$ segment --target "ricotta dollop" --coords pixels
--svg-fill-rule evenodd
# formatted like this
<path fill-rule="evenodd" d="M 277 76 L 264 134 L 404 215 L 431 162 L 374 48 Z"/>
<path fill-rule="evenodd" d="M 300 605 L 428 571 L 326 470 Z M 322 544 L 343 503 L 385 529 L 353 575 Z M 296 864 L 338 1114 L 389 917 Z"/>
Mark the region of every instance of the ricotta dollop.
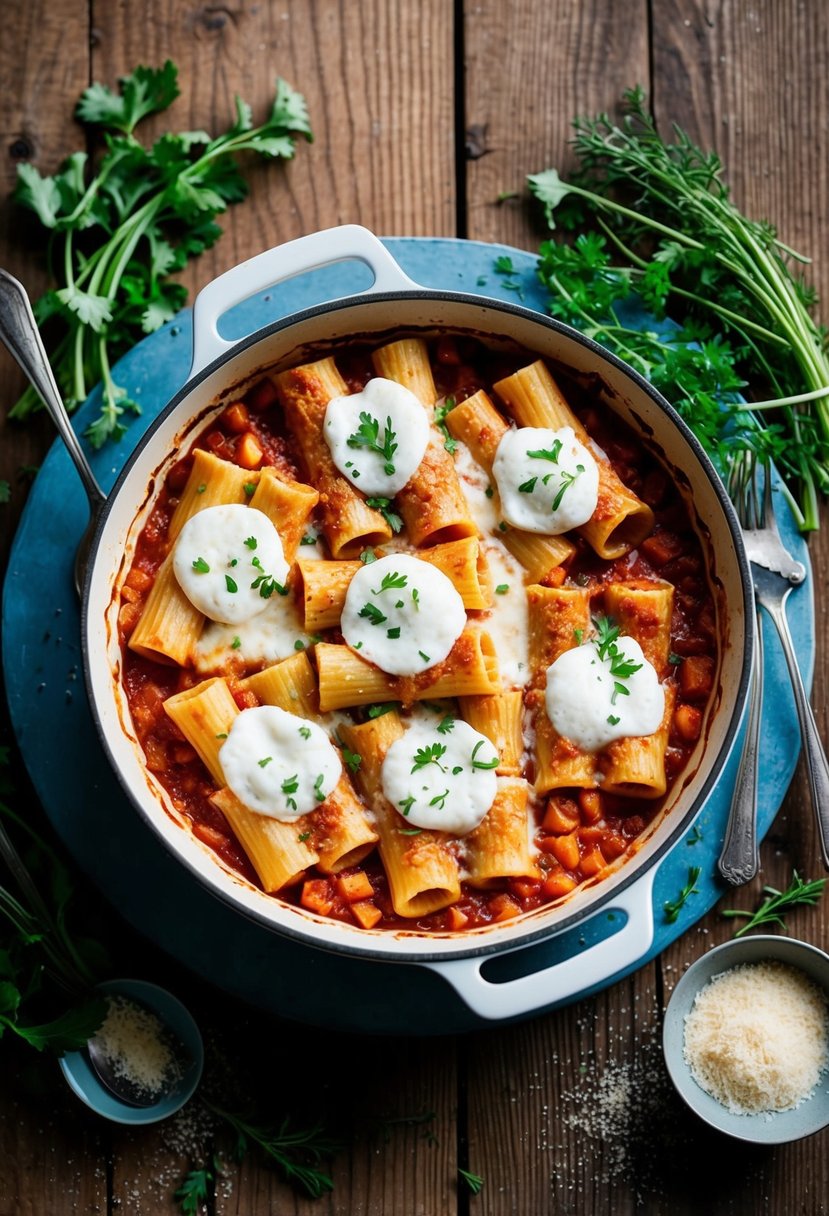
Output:
<path fill-rule="evenodd" d="M 466 614 L 461 596 L 445 574 L 429 563 L 407 554 L 393 554 L 366 565 L 356 572 L 349 586 L 341 616 L 341 630 L 346 643 L 361 655 L 389 674 L 411 677 L 445 660 L 466 625 Z"/>
<path fill-rule="evenodd" d="M 325 732 L 319 725 L 274 706 L 262 706 L 245 710 L 238 714 L 225 742 L 219 750 L 219 758 L 227 785 L 240 801 L 251 810 L 282 821 L 291 822 L 315 809 L 336 787 L 342 771 L 341 759 Z"/>
<path fill-rule="evenodd" d="M 211 620 L 229 624 L 239 624 L 263 612 L 271 595 L 281 591 L 289 570 L 278 532 L 268 517 L 257 509 L 240 504 L 226 504 L 206 508 L 190 518 L 182 527 L 173 552 L 173 569 L 178 582 L 187 597 L 195 607 Z"/>
<path fill-rule="evenodd" d="M 334 398 L 328 403 L 324 420 L 323 432 L 334 462 L 340 472 L 365 494 L 392 497 L 404 487 L 423 459 L 429 439 L 430 425 L 426 411 L 417 397 L 403 385 L 383 378 L 374 378 L 358 393 Z"/>
<path fill-rule="evenodd" d="M 572 427 L 566 426 L 558 430 L 527 427 L 507 431 L 499 443 L 493 463 L 493 474 L 498 488 L 504 519 L 514 527 L 535 533 L 558 535 L 587 522 L 595 511 L 598 499 L 599 476 L 597 463 L 589 451 L 576 437 Z"/>
<path fill-rule="evenodd" d="M 548 669 L 546 679 L 546 710 L 551 723 L 558 734 L 568 739 L 585 751 L 594 752 L 623 737 L 643 737 L 652 734 L 659 728 L 664 712 L 664 693 L 655 670 L 633 638 L 625 636 L 618 641 L 615 655 L 606 652 L 603 658 L 594 638 L 561 654 Z M 618 666 L 620 656 L 633 671 L 622 679 L 613 673 L 614 662 Z"/>
<path fill-rule="evenodd" d="M 388 750 L 381 769 L 382 790 L 387 800 L 394 806 L 408 827 L 433 829 L 459 836 L 471 832 L 486 815 L 496 796 L 498 755 L 491 741 L 462 720 L 447 716 L 435 724 L 416 721 Z"/>

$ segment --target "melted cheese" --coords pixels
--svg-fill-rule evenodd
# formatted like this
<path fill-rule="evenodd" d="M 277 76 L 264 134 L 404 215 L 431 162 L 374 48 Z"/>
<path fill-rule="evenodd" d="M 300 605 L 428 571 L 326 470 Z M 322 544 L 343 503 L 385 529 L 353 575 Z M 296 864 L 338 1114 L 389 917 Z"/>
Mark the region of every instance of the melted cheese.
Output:
<path fill-rule="evenodd" d="M 332 792 L 340 778 L 342 767 L 339 755 L 321 726 L 272 705 L 243 710 L 235 719 L 227 739 L 220 749 L 219 758 L 227 785 L 241 802 L 252 810 L 279 820 L 290 822 L 313 810 Z"/>
<path fill-rule="evenodd" d="M 647 660 L 635 639 L 625 636 L 619 640 L 618 650 L 624 659 L 639 667 L 630 675 L 620 680 L 611 673 L 612 658 L 609 654 L 602 660 L 593 639 L 563 653 L 547 670 L 546 697 L 547 714 L 556 732 L 586 751 L 594 752 L 621 737 L 643 737 L 654 733 L 661 723 L 664 711 L 664 693 L 654 668 Z"/>
<path fill-rule="evenodd" d="M 348 645 L 384 671 L 396 675 L 414 675 L 431 668 L 445 659 L 466 625 L 466 614 L 460 594 L 442 571 L 412 555 L 396 554 L 363 566 L 354 576 L 349 586 L 341 617 L 341 630 Z"/>
<path fill-rule="evenodd" d="M 561 534 L 587 522 L 595 511 L 598 499 L 598 465 L 588 449 L 578 441 L 571 426 L 557 430 L 525 427 L 507 431 L 499 443 L 493 464 L 493 475 L 497 484 L 504 518 L 513 526 L 529 532 L 551 535 Z"/>
<path fill-rule="evenodd" d="M 437 724 L 416 720 L 389 749 L 383 762 L 381 776 L 384 795 L 400 814 L 410 828 L 424 828 L 447 832 L 453 835 L 465 835 L 478 825 L 491 807 L 497 792 L 496 767 L 499 759 L 492 744 L 486 737 L 461 720 L 447 717 Z"/>
<path fill-rule="evenodd" d="M 179 585 L 193 605 L 211 620 L 237 625 L 265 611 L 269 599 L 263 592 L 275 593 L 275 584 L 284 584 L 289 569 L 278 532 L 267 516 L 254 508 L 239 504 L 226 504 L 206 508 L 190 518 L 183 526 L 173 550 L 173 569 Z"/>
<path fill-rule="evenodd" d="M 418 398 L 405 386 L 383 378 L 373 378 L 361 392 L 331 399 L 326 409 L 323 432 L 334 462 L 341 473 L 365 494 L 392 497 L 404 487 L 423 459 L 429 439 L 430 428 L 427 414 Z"/>
<path fill-rule="evenodd" d="M 264 667 L 288 657 L 297 650 L 312 645 L 314 640 L 303 629 L 301 616 L 292 595 L 282 596 L 276 593 L 267 600 L 264 612 L 236 626 L 213 621 L 205 627 L 196 643 L 193 659 L 195 669 L 201 673 L 231 669 L 240 663 L 246 667 Z"/>

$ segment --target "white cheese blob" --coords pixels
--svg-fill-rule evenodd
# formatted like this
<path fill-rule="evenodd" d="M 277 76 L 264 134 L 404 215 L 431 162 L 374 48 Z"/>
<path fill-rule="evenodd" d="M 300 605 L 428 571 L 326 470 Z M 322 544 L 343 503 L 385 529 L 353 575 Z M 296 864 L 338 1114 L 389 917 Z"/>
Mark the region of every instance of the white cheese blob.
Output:
<path fill-rule="evenodd" d="M 251 810 L 282 821 L 291 822 L 312 811 L 335 789 L 343 769 L 339 755 L 321 726 L 273 706 L 246 709 L 237 715 L 226 740 L 219 750 L 219 758 L 227 785 L 241 802 Z"/>
<path fill-rule="evenodd" d="M 637 669 L 623 678 L 611 673 L 614 657 L 608 651 L 602 660 L 594 638 L 563 653 L 547 670 L 546 695 L 547 714 L 556 732 L 586 751 L 595 752 L 621 737 L 644 737 L 652 734 L 659 728 L 664 712 L 664 693 L 654 668 L 646 658 L 636 640 L 625 635 L 616 642 L 616 661 L 620 659 Z"/>
<path fill-rule="evenodd" d="M 210 622 L 202 631 L 194 647 L 193 662 L 195 670 L 201 673 L 217 671 L 235 666 L 268 666 L 314 644 L 316 639 L 305 632 L 302 618 L 292 595 L 284 596 L 274 593 L 266 602 L 265 610 L 253 618 L 238 625 Z"/>
<path fill-rule="evenodd" d="M 323 432 L 335 464 L 341 473 L 365 494 L 392 497 L 404 487 L 423 459 L 429 439 L 430 427 L 428 415 L 419 399 L 405 386 L 383 378 L 369 380 L 362 392 L 331 399 L 326 409 Z"/>
<path fill-rule="evenodd" d="M 461 720 L 448 716 L 436 723 L 415 722 L 388 750 L 381 769 L 382 790 L 386 798 L 399 813 L 407 827 L 434 829 L 458 836 L 467 834 L 479 824 L 491 807 L 496 795 L 498 754 L 488 738 Z"/>
<path fill-rule="evenodd" d="M 466 625 L 466 614 L 461 596 L 447 576 L 434 566 L 411 555 L 393 554 L 363 566 L 354 576 L 349 586 L 341 618 L 341 630 L 348 645 L 385 672 L 400 676 L 415 675 L 445 660 Z"/>
<path fill-rule="evenodd" d="M 598 499 L 599 476 L 597 463 L 586 447 L 580 443 L 571 427 L 564 427 L 558 430 L 526 427 L 507 431 L 499 443 L 493 463 L 493 473 L 499 492 L 504 519 L 516 528 L 536 533 L 558 535 L 587 522 L 595 511 Z"/>
<path fill-rule="evenodd" d="M 244 622 L 264 611 L 271 596 L 284 584 L 289 569 L 278 532 L 268 517 L 256 509 L 240 504 L 227 504 L 206 508 L 190 518 L 183 526 L 173 550 L 173 569 L 178 582 L 187 597 L 197 609 L 212 620 L 232 624 Z"/>

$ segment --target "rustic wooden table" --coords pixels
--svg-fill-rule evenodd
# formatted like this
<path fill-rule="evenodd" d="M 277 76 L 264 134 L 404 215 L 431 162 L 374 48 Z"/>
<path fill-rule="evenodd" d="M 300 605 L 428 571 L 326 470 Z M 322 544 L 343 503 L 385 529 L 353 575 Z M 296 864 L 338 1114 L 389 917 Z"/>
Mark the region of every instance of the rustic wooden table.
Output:
<path fill-rule="evenodd" d="M 571 115 L 613 107 L 625 87 L 644 82 L 663 132 L 675 121 L 723 157 L 735 197 L 749 214 L 774 221 L 784 240 L 815 255 L 815 287 L 829 301 L 829 83 L 829 41 L 824 0 L 392 0 L 307 0 L 196 4 L 183 1 L 14 0 L 5 6 L 0 47 L 0 125 L 5 196 L 22 160 L 48 172 L 85 138 L 71 116 L 74 99 L 91 80 L 110 82 L 139 62 L 177 61 L 182 95 L 169 119 L 178 127 L 223 129 L 237 91 L 262 111 L 278 72 L 306 94 L 316 138 L 288 167 L 254 165 L 249 200 L 224 217 L 225 236 L 184 275 L 190 290 L 265 247 L 340 222 L 357 221 L 382 234 L 460 236 L 536 249 L 544 230 L 522 187 L 525 173 L 570 163 L 567 142 Z M 719 1139 L 685 1115 L 666 1085 L 658 1044 L 665 1001 L 685 966 L 733 931 L 715 910 L 654 962 L 599 996 L 529 1023 L 452 1040 L 371 1040 L 284 1029 L 193 979 L 182 984 L 164 956 L 123 930 L 124 965 L 175 983 L 217 1039 L 253 1042 L 274 1119 L 311 1102 L 354 1132 L 333 1165 L 334 1192 L 317 1203 L 299 1197 L 252 1152 L 239 1167 L 227 1155 L 210 1213 L 323 1212 L 346 1214 L 539 1213 L 819 1213 L 829 1206 L 829 1131 L 787 1147 L 762 1151 Z M 197 1120 L 131 1133 L 95 1120 L 68 1094 L 52 1062 L 4 1042 L 0 1110 L 0 1216 L 98 1212 L 173 1213 L 172 1190 L 214 1147 Z M 813 877 L 820 869 L 801 770 L 762 849 L 762 874 L 725 903 L 754 908 L 763 882 L 787 886 L 793 868 Z M 0 476 L 12 482 L 12 502 L 0 508 L 4 557 L 29 485 L 20 467 L 37 464 L 53 436 L 42 416 L 23 429 L 3 421 Z M 20 219 L 6 200 L 0 207 L 0 261 L 37 293 L 47 283 L 42 261 L 22 237 Z M 814 705 L 826 738 L 829 655 L 821 589 L 829 563 L 829 514 L 813 541 L 819 627 Z M 789 917 L 790 932 L 829 948 L 829 902 Z M 1 357 L 4 414 L 22 386 L 17 370 Z M 457 1178 L 460 1165 L 486 1178 L 477 1198 Z"/>

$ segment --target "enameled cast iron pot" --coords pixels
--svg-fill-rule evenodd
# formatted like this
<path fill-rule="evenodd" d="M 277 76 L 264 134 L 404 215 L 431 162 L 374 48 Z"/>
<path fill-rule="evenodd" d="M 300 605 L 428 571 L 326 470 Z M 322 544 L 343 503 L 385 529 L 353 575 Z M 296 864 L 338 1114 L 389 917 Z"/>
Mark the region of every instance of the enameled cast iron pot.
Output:
<path fill-rule="evenodd" d="M 178 860 L 236 911 L 312 947 L 370 959 L 425 965 L 439 972 L 478 1016 L 496 1020 L 518 1017 L 560 1001 L 630 967 L 647 953 L 653 941 L 652 885 L 657 862 L 687 830 L 723 768 L 738 729 L 749 676 L 753 623 L 748 567 L 733 509 L 709 460 L 672 408 L 636 373 L 575 330 L 520 307 L 467 295 L 423 289 L 407 277 L 376 237 L 359 226 L 346 226 L 308 236 L 271 250 L 225 273 L 205 288 L 195 301 L 193 361 L 188 381 L 139 443 L 102 511 L 85 585 L 82 628 L 87 684 L 94 717 L 107 754 L 134 805 Z M 711 576 L 718 598 L 721 662 L 714 704 L 694 757 L 634 855 L 560 904 L 464 934 L 434 936 L 361 929 L 327 919 L 269 897 L 227 869 L 181 823 L 166 795 L 145 767 L 119 680 L 121 658 L 117 638 L 117 592 L 130 566 L 134 546 L 167 469 L 210 418 L 266 369 L 297 365 L 318 349 L 355 336 L 384 342 L 397 331 L 427 332 L 469 331 L 491 343 L 518 344 L 565 367 L 574 378 L 601 384 L 604 400 L 649 446 L 658 449 L 680 491 L 688 498 L 711 556 Z M 218 319 L 235 304 L 301 273 L 348 259 L 364 262 L 375 275 L 372 289 L 283 319 L 236 343 L 221 338 Z M 484 960 L 584 923 L 598 911 L 621 913 L 622 929 L 566 961 L 506 982 L 492 983 L 480 973 Z"/>

